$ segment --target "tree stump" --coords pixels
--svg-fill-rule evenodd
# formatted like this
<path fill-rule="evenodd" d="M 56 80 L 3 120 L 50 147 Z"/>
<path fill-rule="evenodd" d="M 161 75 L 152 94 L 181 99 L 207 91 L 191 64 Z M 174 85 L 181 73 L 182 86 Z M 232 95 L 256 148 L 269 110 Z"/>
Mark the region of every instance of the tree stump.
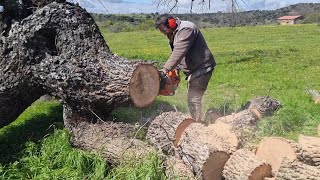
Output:
<path fill-rule="evenodd" d="M 315 137 L 300 135 L 298 141 L 302 148 L 302 153 L 300 153 L 298 157 L 300 161 L 302 161 L 307 164 L 309 165 L 316 166 L 320 166 L 320 138 L 316 137 Z"/>
<path fill-rule="evenodd" d="M 184 131 L 190 124 L 195 122 L 195 121 L 191 116 L 184 114 L 180 112 L 165 112 L 156 117 L 151 123 L 148 129 L 146 136 L 147 140 L 157 147 L 166 154 L 170 154 L 174 153 L 173 151 L 173 147 L 177 146 L 180 140 L 181 136 Z"/>
<path fill-rule="evenodd" d="M 21 21 L 13 24 L 8 34 L 0 37 L 0 127 L 11 122 L 32 103 L 44 94 L 51 95 L 82 115 L 87 121 L 91 121 L 98 116 L 104 120 L 115 107 L 133 104 L 138 107 L 145 107 L 151 104 L 159 93 L 159 72 L 151 62 L 132 62 L 118 56 L 113 55 L 90 14 L 80 7 L 69 3 L 58 3 L 54 2 L 36 11 Z"/>
<path fill-rule="evenodd" d="M 297 159 L 298 156 L 301 152 L 301 148 L 299 144 L 287 139 L 282 138 L 278 137 L 266 137 L 259 143 L 257 151 L 256 150 L 256 155 L 261 159 L 265 161 L 271 165 L 274 174 L 278 174 L 277 173 L 284 158 L 288 158 L 291 162 Z"/>
<path fill-rule="evenodd" d="M 229 158 L 231 153 L 235 151 L 238 146 L 238 141 L 234 133 L 230 131 L 231 127 L 227 125 L 223 124 L 212 124 L 206 127 L 202 124 L 198 123 L 193 123 L 187 127 L 181 138 L 181 143 L 178 144 L 178 150 L 179 154 L 184 162 L 193 172 L 198 178 L 204 179 L 217 180 L 222 178 L 222 171 L 225 164 Z"/>
<path fill-rule="evenodd" d="M 277 174 L 275 179 L 278 180 L 301 180 L 319 180 L 320 178 L 320 168 L 318 167 L 308 165 L 303 163 L 296 160 L 292 162 L 286 158 L 285 158 L 281 164 L 281 166 Z"/>
<path fill-rule="evenodd" d="M 272 177 L 271 168 L 271 166 L 265 162 L 261 161 L 255 154 L 248 150 L 244 149 L 239 149 L 241 150 L 237 150 L 234 154 L 232 154 L 230 158 L 225 165 L 223 172 L 223 177 L 227 180 L 264 180 L 264 178 L 268 177 Z"/>

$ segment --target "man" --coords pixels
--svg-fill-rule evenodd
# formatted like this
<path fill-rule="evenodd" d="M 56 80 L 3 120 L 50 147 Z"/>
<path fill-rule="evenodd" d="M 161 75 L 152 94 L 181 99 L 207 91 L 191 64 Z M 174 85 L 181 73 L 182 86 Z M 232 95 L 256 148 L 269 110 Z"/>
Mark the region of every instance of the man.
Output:
<path fill-rule="evenodd" d="M 198 121 L 201 121 L 202 116 L 201 113 L 201 103 L 203 95 L 207 88 L 208 83 L 212 75 L 214 68 L 216 64 L 213 56 L 207 45 L 205 40 L 202 34 L 199 29 L 194 23 L 187 21 L 182 21 L 167 14 L 165 14 L 158 17 L 156 21 L 156 28 L 166 35 L 169 40 L 170 45 L 172 50 L 170 57 L 164 65 L 162 71 L 165 73 L 177 67 L 184 72 L 187 77 L 186 80 L 188 80 L 188 105 L 191 116 Z"/>

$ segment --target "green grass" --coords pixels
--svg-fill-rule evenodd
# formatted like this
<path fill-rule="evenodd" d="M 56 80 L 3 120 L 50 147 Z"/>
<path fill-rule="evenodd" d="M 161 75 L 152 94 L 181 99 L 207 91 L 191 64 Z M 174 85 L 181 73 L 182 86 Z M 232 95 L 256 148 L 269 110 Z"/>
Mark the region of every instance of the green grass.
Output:
<path fill-rule="evenodd" d="M 320 53 L 318 43 L 320 39 L 320 26 L 314 25 L 296 25 L 292 26 L 264 26 L 231 28 L 218 28 L 202 30 L 209 46 L 215 56 L 217 64 L 213 77 L 210 82 L 204 98 L 204 111 L 211 107 L 219 108 L 227 104 L 229 109 L 234 110 L 239 108 L 249 100 L 257 96 L 268 95 L 282 102 L 282 108 L 271 117 L 265 118 L 259 123 L 258 137 L 269 136 L 281 136 L 296 140 L 298 134 L 316 135 L 316 127 L 320 122 L 320 106 L 314 104 L 305 90 L 310 89 L 320 90 L 319 74 L 320 70 Z M 157 156 L 152 154 L 139 162 L 133 161 L 113 167 L 106 163 L 99 155 L 95 155 L 72 148 L 69 143 L 70 135 L 62 128 L 62 106 L 56 101 L 37 101 L 31 106 L 14 122 L 0 130 L 0 179 L 165 179 L 161 159 Z M 103 34 L 112 52 L 130 59 L 136 59 L 153 60 L 159 62 L 159 66 L 166 61 L 170 54 L 170 50 L 165 36 L 158 31 L 128 32 L 112 34 L 108 33 L 102 29 Z M 143 109 L 128 107 L 119 107 L 112 114 L 117 121 L 133 122 L 159 114 L 158 108 L 164 106 L 171 107 L 175 106 L 179 110 L 187 113 L 186 92 L 186 81 L 182 80 L 176 95 L 171 97 L 158 97 L 155 103 L 150 107 Z"/>
<path fill-rule="evenodd" d="M 63 128 L 62 115 L 62 107 L 59 102 L 55 101 L 45 101 L 39 100 L 35 102 L 13 122 L 11 124 L 0 129 L 0 164 L 7 164 L 13 162 L 21 157 L 21 152 L 25 147 L 25 143 L 29 141 L 37 142 L 41 140 L 45 136 L 53 132 L 54 127 L 59 128 Z"/>
<path fill-rule="evenodd" d="M 320 73 L 320 53 L 318 43 L 320 39 L 320 26 L 314 25 L 295 25 L 293 26 L 264 26 L 229 28 L 218 28 L 202 30 L 209 47 L 214 54 L 217 64 L 213 77 L 210 82 L 204 98 L 204 111 L 210 107 L 220 107 L 227 102 L 233 109 L 237 109 L 251 99 L 257 96 L 268 95 L 280 101 L 283 106 L 273 117 L 268 118 L 259 125 L 261 129 L 259 133 L 262 136 L 277 135 L 295 139 L 299 133 L 304 133 L 308 135 L 316 135 L 316 126 L 320 121 L 320 105 L 314 105 L 309 95 L 305 93 L 305 89 L 313 89 L 320 90 L 319 71 Z M 154 60 L 160 62 L 165 62 L 170 54 L 170 50 L 168 46 L 166 37 L 158 31 L 148 31 L 144 32 L 120 33 L 115 35 L 104 32 L 105 38 L 112 52 L 130 59 L 139 59 Z M 172 97 L 159 97 L 158 100 L 164 101 L 176 106 L 180 111 L 187 112 L 186 95 L 186 83 L 184 80 L 179 86 L 177 94 Z"/>

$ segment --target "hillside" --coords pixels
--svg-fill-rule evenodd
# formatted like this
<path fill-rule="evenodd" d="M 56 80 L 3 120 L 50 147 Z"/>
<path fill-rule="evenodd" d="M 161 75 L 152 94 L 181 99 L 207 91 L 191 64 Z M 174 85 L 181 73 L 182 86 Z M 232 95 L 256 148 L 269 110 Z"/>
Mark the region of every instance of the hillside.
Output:
<path fill-rule="evenodd" d="M 210 27 L 218 27 L 234 25 L 238 26 L 253 25 L 262 25 L 275 24 L 278 17 L 286 15 L 301 15 L 306 19 L 299 22 L 302 23 L 320 23 L 320 3 L 299 3 L 282 8 L 274 10 L 256 10 L 239 12 L 234 15 L 234 20 L 232 13 L 227 13 L 219 12 L 215 13 L 197 14 L 174 14 L 174 16 L 181 18 L 179 19 L 189 20 L 196 23 L 199 26 L 203 28 Z M 96 21 L 102 26 L 112 26 L 111 32 L 124 31 L 129 31 L 135 27 L 143 24 L 145 25 L 137 29 L 147 30 L 147 29 L 152 27 L 154 19 L 160 14 L 157 13 L 153 13 L 149 14 L 132 14 L 128 15 L 102 14 L 92 14 Z M 120 26 L 119 24 L 115 28 L 115 24 L 124 23 Z M 122 28 L 124 30 L 118 30 Z"/>

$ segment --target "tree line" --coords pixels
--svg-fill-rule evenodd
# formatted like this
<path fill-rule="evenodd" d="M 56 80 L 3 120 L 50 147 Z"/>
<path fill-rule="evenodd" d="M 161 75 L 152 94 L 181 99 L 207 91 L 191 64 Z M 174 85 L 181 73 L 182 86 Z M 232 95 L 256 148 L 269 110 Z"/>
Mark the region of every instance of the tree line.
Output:
<path fill-rule="evenodd" d="M 201 28 L 223 27 L 230 26 L 266 25 L 277 24 L 277 18 L 287 15 L 301 15 L 303 18 L 297 22 L 300 23 L 315 23 L 320 24 L 320 3 L 299 3 L 275 10 L 253 10 L 249 11 L 237 12 L 233 16 L 232 12 L 223 12 L 196 14 L 197 13 L 181 14 L 173 14 L 173 16 L 177 17 L 183 20 L 188 20 L 193 22 Z M 146 14 L 140 13 L 142 14 L 92 14 L 93 18 L 94 18 L 100 27 L 105 28 L 112 32 L 132 31 L 137 30 L 148 30 L 154 28 L 154 23 L 155 19 L 160 15 L 157 11 L 156 13 Z"/>

